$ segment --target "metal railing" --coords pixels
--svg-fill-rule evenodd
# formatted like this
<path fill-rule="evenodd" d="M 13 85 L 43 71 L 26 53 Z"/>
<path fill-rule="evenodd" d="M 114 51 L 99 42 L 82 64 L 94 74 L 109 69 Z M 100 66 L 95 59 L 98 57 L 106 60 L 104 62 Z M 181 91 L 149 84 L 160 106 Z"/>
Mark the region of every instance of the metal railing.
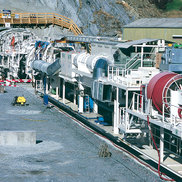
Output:
<path fill-rule="evenodd" d="M 182 117 L 181 119 L 178 112 L 182 111 L 182 107 L 173 105 L 168 102 L 164 102 L 163 100 L 162 109 L 163 122 L 167 122 L 166 121 L 171 123 L 172 124 L 176 126 L 177 124 L 182 123 Z M 176 113 L 173 113 L 172 111 L 172 107 L 174 112 L 175 109 L 176 111 Z M 167 111 L 166 109 L 167 106 Z"/>
<path fill-rule="evenodd" d="M 145 109 L 144 104 L 144 96 L 135 92 L 134 91 L 133 95 L 131 109 L 134 111 L 141 112 L 139 113 L 144 113 L 144 107 Z"/>
<path fill-rule="evenodd" d="M 141 62 L 141 59 L 137 58 L 142 54 L 138 53 L 134 56 L 134 57 L 129 60 L 125 65 L 125 69 L 130 69 L 134 64 L 140 60 Z M 135 60 L 135 58 L 136 58 L 136 59 Z"/>
<path fill-rule="evenodd" d="M 144 65 L 144 61 L 145 63 L 148 62 L 152 62 L 150 63 L 154 62 L 156 56 L 155 53 L 147 52 L 146 52 L 142 54 L 140 53 L 136 53 L 135 56 L 130 59 L 125 65 L 125 69 L 133 69 L 134 66 L 137 66 L 137 64 L 140 64 L 141 67 L 145 67 Z"/>
<path fill-rule="evenodd" d="M 178 156 L 182 156 L 181 139 L 180 137 L 176 136 L 173 134 L 172 133 L 172 132 L 168 130 L 164 130 L 164 140 L 163 138 L 164 143 L 164 147 L 166 150 L 178 155 Z M 160 127 L 156 125 L 152 124 L 151 123 L 152 134 L 153 132 L 154 139 L 157 145 L 160 146 Z"/>
<path fill-rule="evenodd" d="M 43 91 L 43 87 L 44 89 L 43 84 L 42 80 L 35 80 L 35 90 L 38 91 Z"/>
<path fill-rule="evenodd" d="M 128 77 L 130 74 L 131 76 L 132 71 L 137 71 L 137 69 L 123 69 L 123 67 L 109 66 L 108 67 L 108 81 L 116 82 L 117 83 L 121 83 L 128 86 L 131 86 L 131 81 Z"/>
<path fill-rule="evenodd" d="M 15 13 L 11 14 L 11 18 L 4 17 L 2 13 L 0 13 L 0 24 L 4 24 L 9 23 L 14 25 L 23 24 L 46 24 L 53 24 L 66 28 L 70 30 L 76 35 L 82 34 L 81 30 L 78 27 L 74 22 L 73 20 L 64 16 L 54 13 Z"/>

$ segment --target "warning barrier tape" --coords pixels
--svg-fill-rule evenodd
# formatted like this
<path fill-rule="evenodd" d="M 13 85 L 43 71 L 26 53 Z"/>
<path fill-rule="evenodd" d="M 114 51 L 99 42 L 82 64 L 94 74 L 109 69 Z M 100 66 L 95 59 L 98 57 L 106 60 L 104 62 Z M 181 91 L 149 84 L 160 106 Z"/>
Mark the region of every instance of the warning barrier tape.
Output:
<path fill-rule="evenodd" d="M 32 79 L 14 79 L 10 80 L 6 79 L 8 80 L 0 80 L 0 82 L 7 82 L 5 81 L 9 82 L 22 83 L 31 83 L 32 81 Z"/>
<path fill-rule="evenodd" d="M 4 84 L 0 84 L 0 86 L 8 86 L 15 87 L 19 87 L 16 85 L 10 85 Z"/>

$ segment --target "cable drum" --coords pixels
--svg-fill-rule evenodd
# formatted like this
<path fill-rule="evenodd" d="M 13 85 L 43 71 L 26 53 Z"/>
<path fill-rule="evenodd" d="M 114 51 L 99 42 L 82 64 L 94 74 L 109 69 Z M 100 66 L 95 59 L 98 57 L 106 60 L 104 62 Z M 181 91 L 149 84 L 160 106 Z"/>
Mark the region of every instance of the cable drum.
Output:
<path fill-rule="evenodd" d="M 165 111 L 165 112 L 169 113 L 170 111 L 169 105 L 171 102 L 171 90 L 175 91 L 180 90 L 181 90 L 182 80 L 182 75 L 176 73 L 170 72 L 163 72 L 154 76 L 150 81 L 147 88 L 147 98 L 152 100 L 152 102 L 155 108 L 162 114 L 162 111 L 163 103 L 165 103 L 164 107 Z"/>

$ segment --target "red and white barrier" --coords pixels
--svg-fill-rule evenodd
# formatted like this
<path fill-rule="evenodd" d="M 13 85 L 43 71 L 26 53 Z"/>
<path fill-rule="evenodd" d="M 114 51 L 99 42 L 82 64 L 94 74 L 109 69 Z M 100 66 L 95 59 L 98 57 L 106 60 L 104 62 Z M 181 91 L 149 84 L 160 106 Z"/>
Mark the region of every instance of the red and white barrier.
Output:
<path fill-rule="evenodd" d="M 4 83 L 3 84 L 1 83 L 0 82 L 0 86 L 8 86 L 15 87 L 19 87 L 16 85 L 8 85 Z"/>
<path fill-rule="evenodd" d="M 22 83 L 31 83 L 32 81 L 32 79 L 13 79 L 11 80 L 8 79 L 4 80 L 0 80 L 0 82 L 9 82 Z"/>
<path fill-rule="evenodd" d="M 31 83 L 32 81 L 32 79 L 13 79 L 11 80 L 7 79 L 5 80 L 0 80 L 0 85 L 2 86 L 6 86 L 19 87 L 15 84 L 18 83 Z"/>

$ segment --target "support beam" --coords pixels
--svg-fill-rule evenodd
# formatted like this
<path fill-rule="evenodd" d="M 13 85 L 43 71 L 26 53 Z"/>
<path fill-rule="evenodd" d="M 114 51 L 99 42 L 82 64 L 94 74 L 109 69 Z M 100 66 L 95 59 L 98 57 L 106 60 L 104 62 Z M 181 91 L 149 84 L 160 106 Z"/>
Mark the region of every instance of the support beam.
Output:
<path fill-rule="evenodd" d="M 78 111 L 79 113 L 83 113 L 83 98 L 80 94 L 79 97 L 79 104 Z"/>
<path fill-rule="evenodd" d="M 59 99 L 59 95 L 60 85 L 60 78 L 58 77 L 56 89 L 56 98 Z"/>
<path fill-rule="evenodd" d="M 48 77 L 46 77 L 46 94 L 48 94 L 48 81 L 49 83 Z"/>
<path fill-rule="evenodd" d="M 144 46 L 143 48 L 144 44 L 143 43 L 143 46 L 141 48 L 141 67 L 143 67 L 143 60 L 144 50 Z"/>
<path fill-rule="evenodd" d="M 74 84 L 74 100 L 73 101 L 76 106 L 76 86 Z"/>
<path fill-rule="evenodd" d="M 119 109 L 119 89 L 117 86 L 116 91 L 116 100 L 114 100 L 114 134 L 119 134 L 119 128 L 118 130 L 119 122 L 119 112 L 120 114 Z"/>
<path fill-rule="evenodd" d="M 83 109 L 84 105 L 83 106 L 84 98 L 84 88 L 80 82 L 78 83 L 79 93 L 80 91 L 79 97 L 79 101 L 78 112 L 83 113 Z"/>
<path fill-rule="evenodd" d="M 62 96 L 63 104 L 65 104 L 65 80 L 63 78 L 62 89 Z"/>
<path fill-rule="evenodd" d="M 125 117 L 125 129 L 126 131 L 129 130 L 129 116 L 128 112 L 126 110 Z M 128 108 L 128 90 L 127 88 L 125 93 L 126 97 L 126 107 L 125 105 L 126 109 L 127 110 Z"/>
<path fill-rule="evenodd" d="M 49 78 L 49 91 L 51 92 L 52 91 L 51 78 Z"/>
<path fill-rule="evenodd" d="M 98 113 L 98 104 L 96 100 L 94 100 L 93 107 L 93 111 L 94 113 Z"/>
<path fill-rule="evenodd" d="M 164 154 L 164 128 L 162 127 L 160 127 L 160 162 L 163 162 Z"/>

